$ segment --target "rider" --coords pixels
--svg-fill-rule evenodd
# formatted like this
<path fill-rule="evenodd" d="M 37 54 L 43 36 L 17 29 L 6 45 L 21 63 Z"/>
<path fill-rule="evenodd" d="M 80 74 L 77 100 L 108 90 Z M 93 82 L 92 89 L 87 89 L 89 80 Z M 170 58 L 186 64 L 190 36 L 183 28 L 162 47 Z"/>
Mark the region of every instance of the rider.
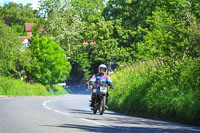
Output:
<path fill-rule="evenodd" d="M 110 88 L 114 89 L 114 86 L 109 76 L 107 74 L 106 76 L 107 69 L 106 65 L 102 64 L 101 64 L 98 69 L 99 71 L 99 73 L 94 75 L 90 80 L 89 84 L 92 85 L 93 89 L 92 87 L 92 91 L 91 102 L 90 107 L 94 107 L 94 104 L 96 96 L 96 90 L 95 86 L 101 82 L 104 84 L 108 84 L 110 87 Z M 107 101 L 108 103 L 109 94 L 110 93 L 107 93 L 106 98 L 106 104 L 105 106 L 108 110 Z"/>

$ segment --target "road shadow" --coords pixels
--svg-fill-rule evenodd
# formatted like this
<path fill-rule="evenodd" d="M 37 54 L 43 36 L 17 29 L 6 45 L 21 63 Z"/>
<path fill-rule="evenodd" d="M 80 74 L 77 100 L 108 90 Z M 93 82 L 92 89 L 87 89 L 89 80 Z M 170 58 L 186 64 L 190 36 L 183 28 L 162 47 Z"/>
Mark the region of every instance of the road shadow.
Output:
<path fill-rule="evenodd" d="M 193 132 L 196 133 L 199 131 L 188 131 L 184 129 L 171 129 L 155 128 L 150 128 L 152 127 L 145 128 L 141 127 L 137 127 L 131 126 L 133 127 L 127 126 L 109 126 L 111 125 L 107 126 L 92 126 L 81 124 L 82 125 L 78 124 L 63 124 L 59 125 L 42 125 L 40 126 L 56 127 L 60 128 L 75 129 L 80 129 L 84 131 L 82 132 L 97 132 L 102 133 L 119 132 L 117 133 L 122 132 L 129 132 L 134 133 L 132 132 L 139 133 L 161 133 L 166 132 L 185 133 L 189 133 Z"/>
<path fill-rule="evenodd" d="M 71 112 L 69 113 L 76 114 L 84 114 L 91 115 L 93 113 L 92 110 L 87 110 L 73 109 L 66 109 L 66 110 Z"/>
<path fill-rule="evenodd" d="M 91 95 L 91 89 L 88 89 L 88 85 L 85 83 L 72 83 L 74 84 L 70 84 L 69 88 L 66 90 L 71 94 L 76 94 L 87 95 Z"/>
<path fill-rule="evenodd" d="M 200 132 L 200 128 L 196 126 L 196 127 L 190 125 L 182 124 L 174 122 L 167 122 L 158 120 L 148 119 L 141 118 L 137 117 L 134 117 L 118 113 L 114 112 L 108 111 L 104 113 L 103 117 L 98 114 L 92 114 L 94 113 L 90 110 L 72 109 L 66 109 L 71 112 L 69 113 L 76 114 L 84 114 L 84 118 L 89 119 L 87 120 L 98 121 L 102 121 L 102 120 L 110 123 L 120 125 L 118 124 L 125 125 L 145 125 L 151 127 L 151 126 L 166 127 L 173 127 L 179 131 L 190 132 Z M 172 130 L 171 128 L 170 130 Z M 93 117 L 94 116 L 96 117 Z"/>

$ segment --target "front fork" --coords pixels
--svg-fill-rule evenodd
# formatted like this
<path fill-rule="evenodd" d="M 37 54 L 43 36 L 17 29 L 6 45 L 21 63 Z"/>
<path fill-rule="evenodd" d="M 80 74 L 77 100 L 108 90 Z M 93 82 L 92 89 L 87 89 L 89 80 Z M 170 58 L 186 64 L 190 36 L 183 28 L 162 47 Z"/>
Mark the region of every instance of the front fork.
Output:
<path fill-rule="evenodd" d="M 109 98 L 109 94 L 107 91 L 107 94 L 100 94 L 100 96 L 97 95 L 97 89 L 93 88 L 92 90 L 92 94 L 91 99 L 94 105 L 96 103 L 97 105 L 97 102 L 99 106 L 101 100 L 99 99 L 104 96 L 103 95 L 107 96 L 106 97 L 106 106 Z"/>

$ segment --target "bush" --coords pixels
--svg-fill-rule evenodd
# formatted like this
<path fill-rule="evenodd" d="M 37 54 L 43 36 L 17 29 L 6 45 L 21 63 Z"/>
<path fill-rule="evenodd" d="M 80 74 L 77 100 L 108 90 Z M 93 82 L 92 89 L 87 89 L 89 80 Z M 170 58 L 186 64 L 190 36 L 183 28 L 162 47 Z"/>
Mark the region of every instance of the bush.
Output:
<path fill-rule="evenodd" d="M 68 90 L 67 92 L 62 86 L 58 85 L 51 85 L 53 86 L 47 85 L 46 88 L 47 86 L 47 90 L 50 96 L 51 95 L 57 95 L 68 94 Z"/>
<path fill-rule="evenodd" d="M 59 95 L 68 93 L 64 88 L 58 85 L 53 85 L 52 87 L 46 86 L 44 86 L 40 84 L 34 84 L 26 83 L 18 79 L 12 79 L 14 78 L 0 76 L 0 95 L 15 96 L 42 96 L 55 95 Z"/>
<path fill-rule="evenodd" d="M 115 90 L 111 91 L 109 105 L 111 108 L 117 111 L 133 115 L 139 115 L 168 120 L 178 121 L 180 122 L 196 124 L 200 125 L 200 102 L 199 104 L 200 96 L 200 88 L 199 90 L 200 82 L 200 59 L 188 59 L 177 65 L 177 66 L 159 69 L 160 70 L 144 68 L 146 69 L 141 69 L 140 66 L 133 68 L 130 67 L 115 73 L 111 77 L 115 86 Z"/>
<path fill-rule="evenodd" d="M 57 83 L 66 80 L 69 76 L 69 74 L 71 70 L 71 66 L 69 62 L 68 61 L 63 49 L 61 49 L 60 44 L 59 42 L 55 42 L 53 37 L 44 37 L 38 38 L 40 37 L 35 37 L 32 42 L 31 45 L 31 51 L 33 55 L 33 65 L 31 71 L 31 75 L 35 81 L 40 83 L 43 84 L 48 84 Z"/>

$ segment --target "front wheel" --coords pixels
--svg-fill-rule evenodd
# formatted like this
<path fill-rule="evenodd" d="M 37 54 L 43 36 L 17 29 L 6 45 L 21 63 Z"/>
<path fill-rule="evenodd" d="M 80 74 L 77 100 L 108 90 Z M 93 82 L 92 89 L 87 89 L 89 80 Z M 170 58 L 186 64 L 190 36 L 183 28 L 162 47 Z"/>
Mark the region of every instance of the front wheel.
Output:
<path fill-rule="evenodd" d="M 100 105 L 100 109 L 99 112 L 100 110 L 100 115 L 104 115 L 103 114 L 105 110 L 106 98 L 105 94 L 104 96 L 103 94 Z"/>

